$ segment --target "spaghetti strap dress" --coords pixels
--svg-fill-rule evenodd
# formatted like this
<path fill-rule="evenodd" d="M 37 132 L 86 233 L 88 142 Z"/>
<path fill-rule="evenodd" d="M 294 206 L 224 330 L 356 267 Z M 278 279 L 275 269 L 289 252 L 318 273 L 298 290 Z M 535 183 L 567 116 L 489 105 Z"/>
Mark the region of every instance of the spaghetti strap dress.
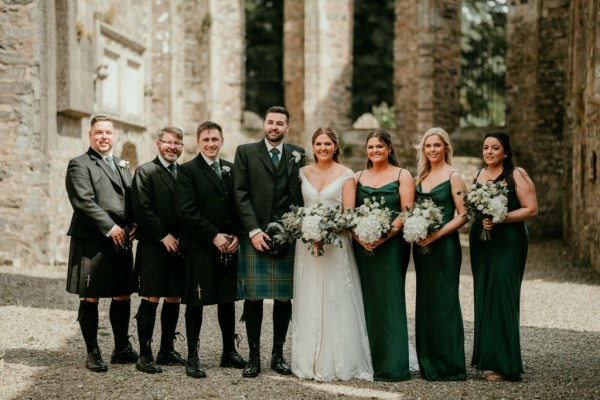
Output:
<path fill-rule="evenodd" d="M 374 380 L 392 382 L 410 379 L 409 362 L 409 351 L 405 296 L 405 278 L 410 256 L 410 245 L 403 239 L 400 233 L 376 248 L 373 256 L 367 255 L 364 248 L 357 242 L 353 241 L 354 252 L 360 276 L 364 305 L 366 322 L 374 371 Z M 393 212 L 392 220 L 396 218 L 401 208 L 398 179 L 378 188 L 362 185 L 359 178 L 356 195 L 356 207 L 362 205 L 367 198 L 375 198 L 378 202 L 383 197 L 385 206 Z"/>
<path fill-rule="evenodd" d="M 508 376 L 519 376 L 524 370 L 521 354 L 519 318 L 521 286 L 528 252 L 528 232 L 524 221 L 495 225 L 491 232 L 491 239 L 486 241 L 479 240 L 483 228 L 481 219 L 476 219 L 472 222 L 469 236 L 471 265 L 474 285 L 475 326 L 472 365 L 479 370 L 492 370 Z M 508 212 L 521 207 L 514 188 L 509 185 L 508 200 Z M 504 181 L 505 175 L 501 174 L 495 181 Z M 481 185 L 475 181 L 475 187 Z"/>
<path fill-rule="evenodd" d="M 415 327 L 417 352 L 421 376 L 426 380 L 437 381 L 458 381 L 466 379 L 466 372 L 464 346 L 464 329 L 459 297 L 459 283 L 462 255 L 458 232 L 454 232 L 437 240 L 429 245 L 431 251 L 426 254 L 420 253 L 418 244 L 413 245 L 413 255 L 416 273 L 416 306 Z M 420 183 L 417 187 L 415 199 L 430 198 L 437 205 L 442 207 L 443 225 L 454 219 L 455 207 L 452 195 L 450 178 L 427 192 L 423 192 Z"/>

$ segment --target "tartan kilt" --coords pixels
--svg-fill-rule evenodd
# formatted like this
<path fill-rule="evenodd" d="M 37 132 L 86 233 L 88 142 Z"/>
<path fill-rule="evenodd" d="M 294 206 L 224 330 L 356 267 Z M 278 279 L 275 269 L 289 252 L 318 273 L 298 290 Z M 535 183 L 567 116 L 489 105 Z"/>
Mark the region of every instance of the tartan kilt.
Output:
<path fill-rule="evenodd" d="M 288 244 L 286 251 L 283 254 L 275 256 L 266 255 L 257 251 L 252 245 L 250 238 L 243 236 L 240 243 L 240 255 L 238 264 L 237 295 L 239 299 L 292 299 L 293 295 L 293 286 L 295 243 Z"/>

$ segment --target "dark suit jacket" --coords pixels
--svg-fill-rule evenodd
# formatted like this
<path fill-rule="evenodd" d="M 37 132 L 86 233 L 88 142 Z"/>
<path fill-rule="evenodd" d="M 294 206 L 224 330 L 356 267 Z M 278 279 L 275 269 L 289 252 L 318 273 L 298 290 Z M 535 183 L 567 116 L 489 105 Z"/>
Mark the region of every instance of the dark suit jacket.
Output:
<path fill-rule="evenodd" d="M 130 188 L 132 179 L 129 169 L 119 167 L 120 158 L 113 157 L 116 167 L 116 175 L 97 152 L 90 148 L 84 154 L 69 161 L 66 177 L 66 187 L 70 202 L 74 210 L 68 234 L 70 236 L 88 238 L 104 238 L 106 234 L 115 224 L 124 227 L 132 223 L 133 214 L 131 208 Z"/>
<path fill-rule="evenodd" d="M 178 176 L 175 193 L 176 212 L 181 223 L 180 244 L 181 248 L 194 250 L 207 249 L 213 250 L 212 239 L 219 233 L 240 234 L 239 220 L 236 213 L 233 196 L 233 163 L 220 159 L 221 168 L 227 167 L 230 171 L 222 174 L 224 180 L 220 179 L 199 153 L 196 158 L 182 165 L 178 170 Z"/>
<path fill-rule="evenodd" d="M 237 147 L 234 166 L 235 188 L 235 197 L 237 209 L 244 229 L 246 233 L 258 227 L 265 231 L 271 216 L 272 200 L 274 196 L 275 172 L 270 156 L 263 138 L 259 143 L 245 144 Z M 284 152 L 289 186 L 289 196 L 292 205 L 302 205 L 302 197 L 299 176 L 299 170 L 304 164 L 304 150 L 296 145 L 284 143 L 283 154 Z M 292 153 L 295 151 L 303 155 L 297 163 Z"/>
<path fill-rule="evenodd" d="M 179 235 L 180 227 L 176 215 L 174 195 L 175 191 L 175 180 L 170 171 L 163 166 L 160 160 L 157 156 L 153 161 L 143 164 L 137 168 L 134 176 L 131 190 L 134 219 L 137 224 L 136 237 L 140 242 L 158 242 L 171 233 L 176 239 Z"/>

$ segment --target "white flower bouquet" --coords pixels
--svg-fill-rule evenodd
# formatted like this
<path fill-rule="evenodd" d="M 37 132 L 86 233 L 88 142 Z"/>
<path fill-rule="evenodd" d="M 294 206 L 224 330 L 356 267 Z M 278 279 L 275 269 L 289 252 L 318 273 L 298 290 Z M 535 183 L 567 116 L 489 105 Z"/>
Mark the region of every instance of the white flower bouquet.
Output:
<path fill-rule="evenodd" d="M 508 185 L 504 182 L 490 182 L 486 184 L 478 184 L 470 191 L 465 196 L 464 201 L 470 215 L 480 219 L 487 218 L 491 219 L 493 223 L 500 223 L 505 219 L 508 211 Z M 480 238 L 483 242 L 491 239 L 491 232 L 483 228 Z"/>
<path fill-rule="evenodd" d="M 281 222 L 284 232 L 274 237 L 279 241 L 292 241 L 300 238 L 304 243 L 307 243 L 312 255 L 316 257 L 320 256 L 324 254 L 324 245 L 329 244 L 333 244 L 340 248 L 344 245 L 338 235 L 338 232 L 350 226 L 350 215 L 343 213 L 340 206 L 332 207 L 319 203 L 308 207 L 292 207 L 292 211 L 285 213 L 282 217 Z"/>
<path fill-rule="evenodd" d="M 392 213 L 386 206 L 384 208 L 385 200 L 382 196 L 378 202 L 375 197 L 369 198 L 365 198 L 362 205 L 349 211 L 351 218 L 351 223 L 354 233 L 358 236 L 359 240 L 367 244 L 373 244 L 383 237 L 388 234 L 392 227 L 391 223 Z M 374 251 L 366 251 L 366 255 L 374 255 Z"/>
<path fill-rule="evenodd" d="M 442 208 L 438 206 L 430 198 L 419 198 L 412 207 L 401 213 L 403 220 L 403 237 L 407 242 L 412 243 L 425 239 L 429 233 L 440 230 L 442 221 Z M 432 250 L 427 246 L 423 246 L 419 249 L 421 254 L 428 254 Z"/>

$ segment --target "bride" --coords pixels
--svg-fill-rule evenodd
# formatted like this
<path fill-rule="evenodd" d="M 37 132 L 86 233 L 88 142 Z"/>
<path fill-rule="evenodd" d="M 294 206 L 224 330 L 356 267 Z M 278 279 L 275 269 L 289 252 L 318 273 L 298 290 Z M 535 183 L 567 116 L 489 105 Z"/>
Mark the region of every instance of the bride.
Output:
<path fill-rule="evenodd" d="M 294 277 L 294 295 L 292 329 L 292 372 L 300 378 L 324 381 L 357 379 L 373 380 L 373 371 L 365 321 L 361 288 L 350 236 L 346 231 L 340 235 L 343 244 L 342 248 L 325 244 L 324 255 L 317 257 L 312 256 L 305 243 L 297 240 Z M 354 207 L 355 185 L 352 171 L 337 162 L 340 152 L 337 135 L 332 128 L 320 128 L 311 136 L 315 163 L 301 168 L 302 192 L 305 205 L 310 206 L 319 201 L 325 205 L 341 205 L 344 209 Z"/>

